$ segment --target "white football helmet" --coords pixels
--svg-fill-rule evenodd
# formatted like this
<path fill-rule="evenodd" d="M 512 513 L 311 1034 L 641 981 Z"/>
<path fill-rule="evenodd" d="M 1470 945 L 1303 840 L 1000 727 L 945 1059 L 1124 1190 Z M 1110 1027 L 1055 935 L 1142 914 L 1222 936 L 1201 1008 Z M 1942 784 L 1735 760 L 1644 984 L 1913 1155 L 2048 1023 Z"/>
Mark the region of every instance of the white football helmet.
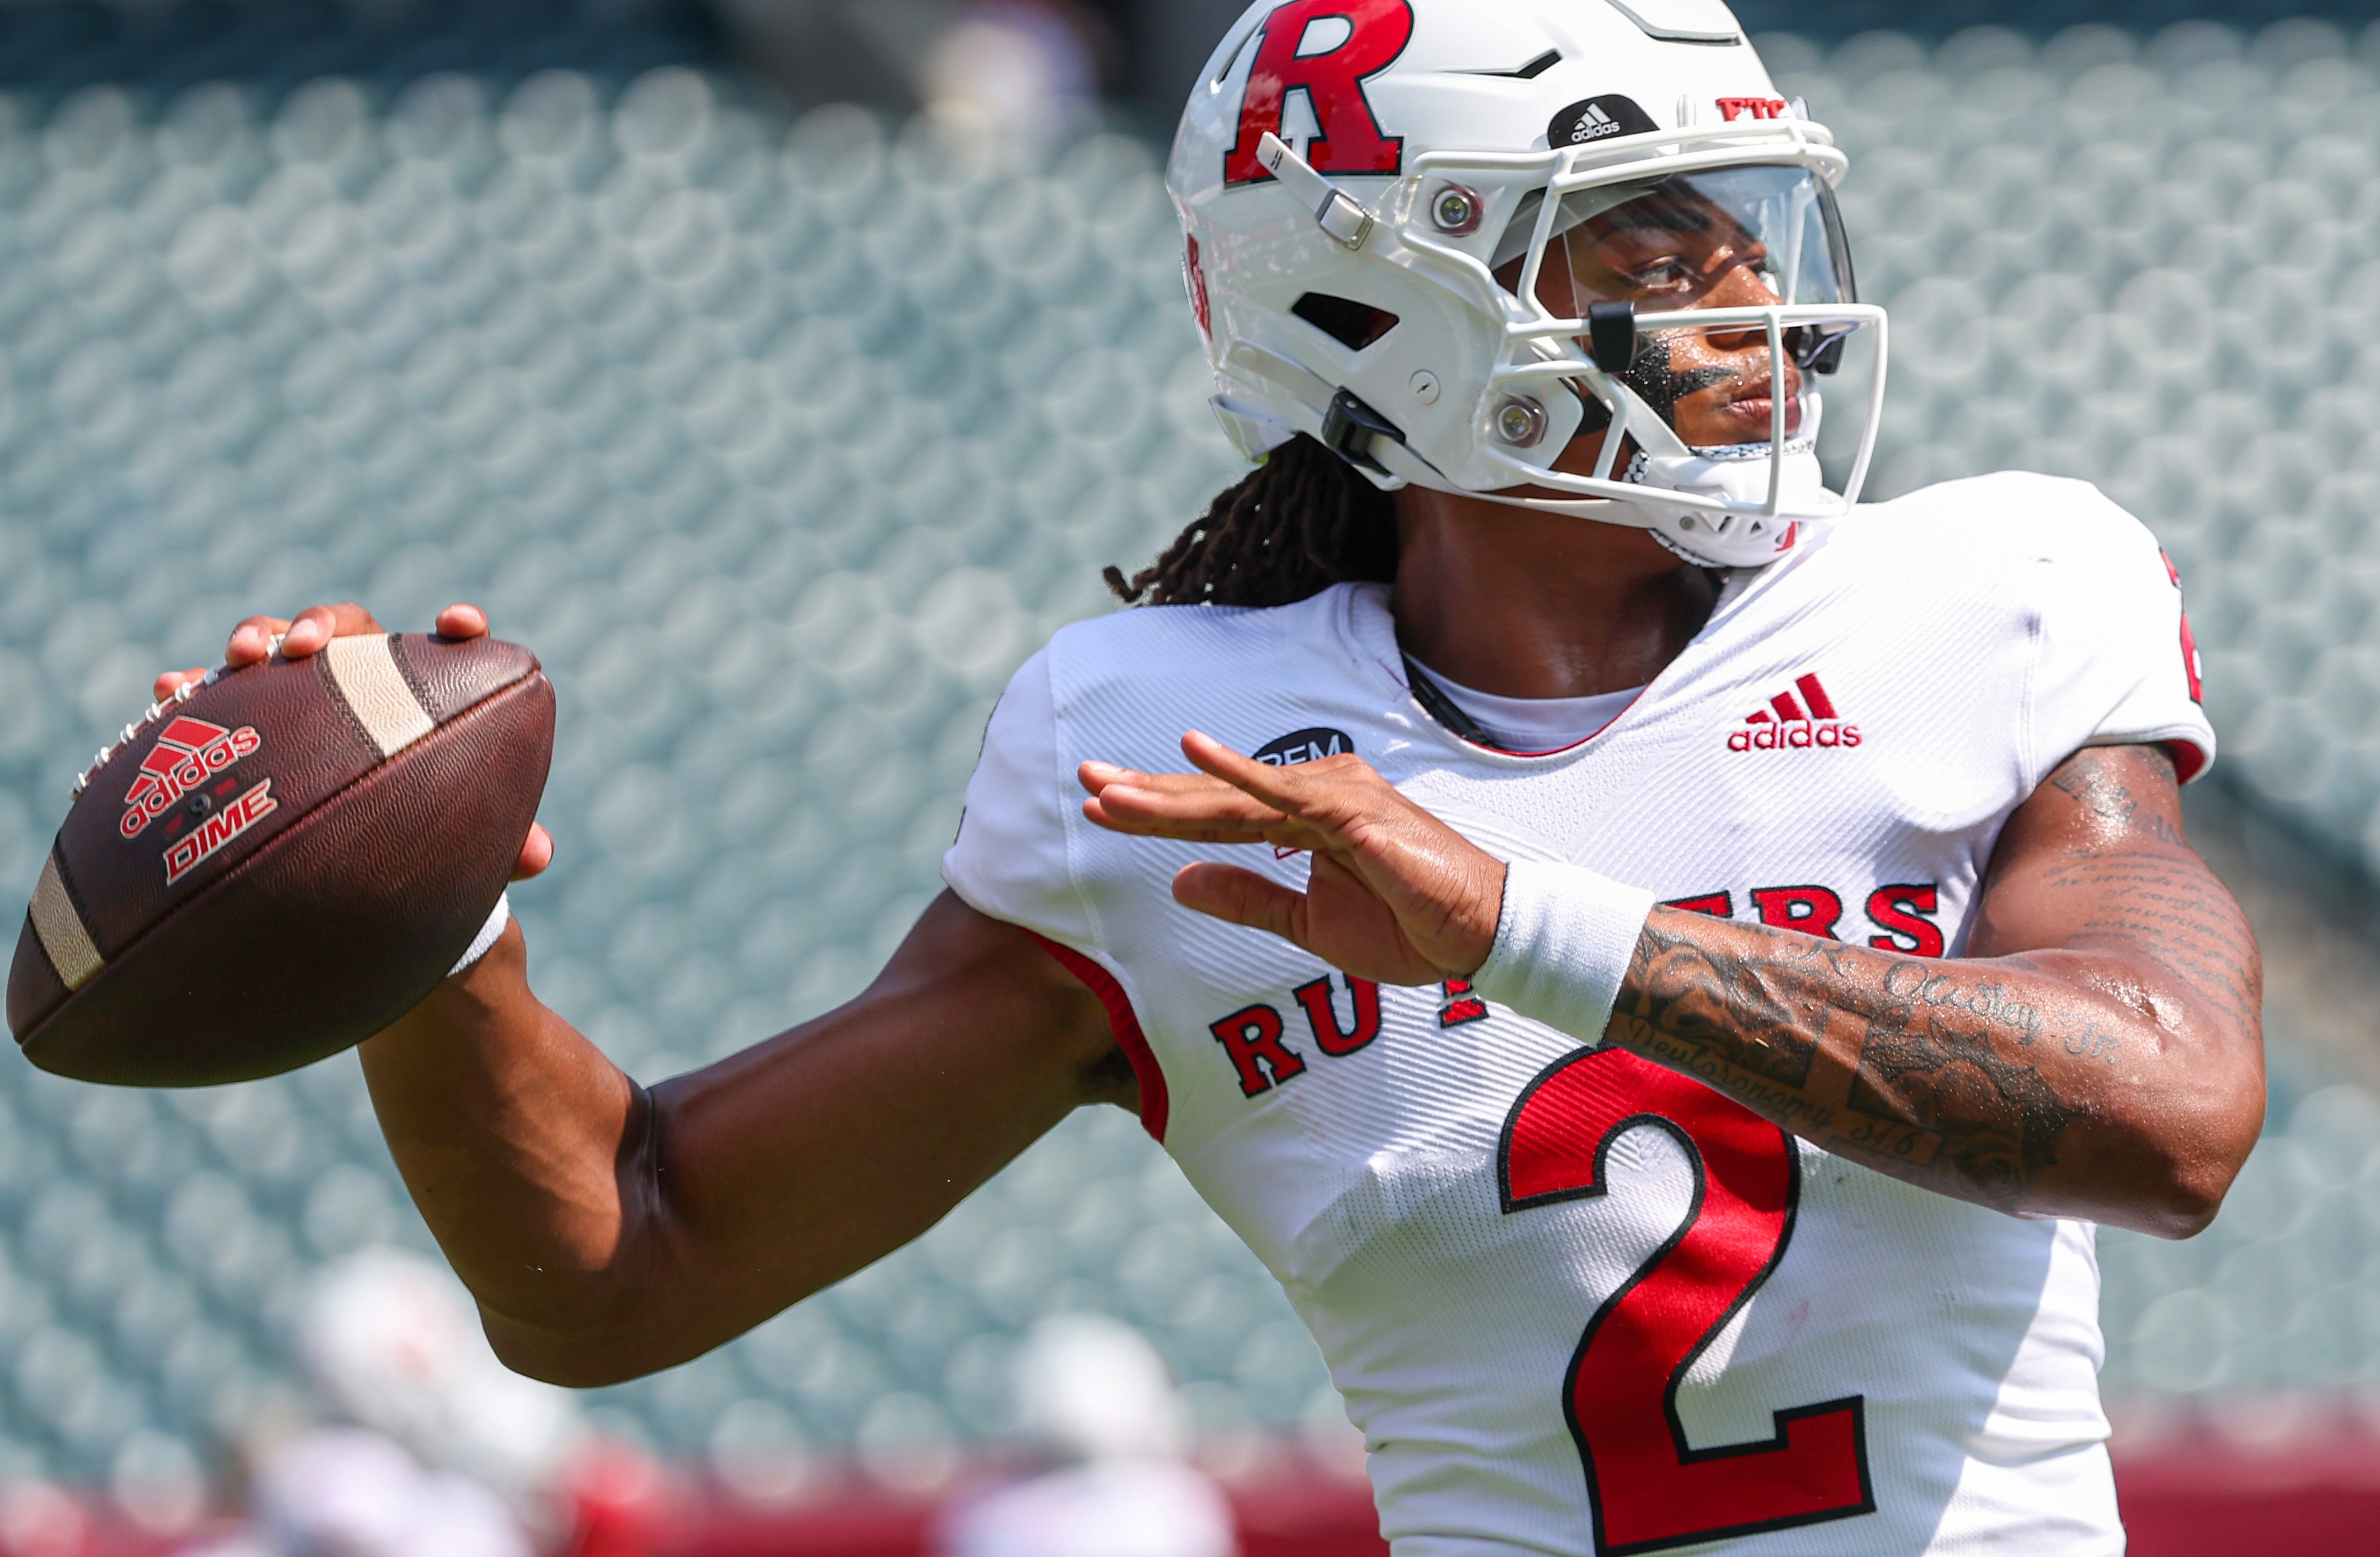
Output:
<path fill-rule="evenodd" d="M 1790 548 L 1801 526 L 1834 518 L 1857 499 L 1872 451 L 1884 380 L 1884 312 L 1858 302 L 1832 191 L 1849 164 L 1828 131 L 1781 99 L 1722 0 L 1258 0 L 1226 35 L 1194 90 L 1172 151 L 1167 180 L 1185 230 L 1185 279 L 1219 384 L 1213 406 L 1236 446 L 1253 461 L 1301 432 L 1318 438 L 1386 490 L 1411 484 L 1648 529 L 1678 553 L 1705 566 L 1758 566 Z M 1827 490 L 1815 451 L 1821 404 L 1804 375 L 1833 371 L 1849 334 L 1871 328 L 1876 350 L 1865 421 L 1844 492 Z"/>

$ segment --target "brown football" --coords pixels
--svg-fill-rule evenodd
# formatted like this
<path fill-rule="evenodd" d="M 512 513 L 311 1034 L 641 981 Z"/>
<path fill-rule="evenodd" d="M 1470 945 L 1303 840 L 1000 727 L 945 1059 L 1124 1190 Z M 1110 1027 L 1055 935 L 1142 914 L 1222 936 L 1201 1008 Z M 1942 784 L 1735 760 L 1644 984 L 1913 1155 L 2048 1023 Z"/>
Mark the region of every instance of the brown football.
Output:
<path fill-rule="evenodd" d="M 43 869 L 16 952 L 6 991 L 7 1023 L 29 1059 L 47 1071 L 92 1081 L 147 1086 L 202 1086 L 286 1072 L 358 1042 L 403 1015 L 451 970 L 492 911 L 532 822 L 549 769 L 554 720 L 552 687 L 528 650 L 494 639 L 372 635 L 339 638 L 317 656 L 222 672 L 152 712 L 87 773 Z"/>

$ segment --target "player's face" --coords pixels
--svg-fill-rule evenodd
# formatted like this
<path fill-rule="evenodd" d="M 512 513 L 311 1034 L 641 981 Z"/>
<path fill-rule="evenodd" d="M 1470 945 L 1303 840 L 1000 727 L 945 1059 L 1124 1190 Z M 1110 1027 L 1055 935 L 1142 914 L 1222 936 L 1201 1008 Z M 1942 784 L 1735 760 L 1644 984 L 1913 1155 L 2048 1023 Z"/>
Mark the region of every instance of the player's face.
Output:
<path fill-rule="evenodd" d="M 1540 272 L 1539 292 L 1549 308 L 1583 318 L 1592 302 L 1625 300 L 1635 304 L 1644 345 L 1639 360 L 1624 377 L 1690 445 L 1733 444 L 1765 439 L 1771 433 L 1771 395 L 1777 392 L 1765 330 L 1721 331 L 1651 327 L 1649 316 L 1703 309 L 1766 306 L 1781 300 L 1768 249 L 1743 223 L 1684 180 L 1675 180 L 1555 236 Z M 1782 364 L 1787 435 L 1799 432 L 1801 372 L 1790 359 Z"/>
<path fill-rule="evenodd" d="M 1576 318 L 1584 315 L 1589 301 L 1627 300 L 1636 303 L 1644 348 L 1625 378 L 1690 445 L 1732 444 L 1765 440 L 1770 435 L 1775 367 L 1782 367 L 1786 434 L 1800 431 L 1802 371 L 1791 359 L 1772 365 L 1765 329 L 1717 331 L 1654 325 L 1649 316 L 1700 309 L 1767 306 L 1780 301 L 1765 244 L 1709 202 L 1656 194 L 1558 236 L 1548 263 L 1564 260 Z"/>
<path fill-rule="evenodd" d="M 1670 178 L 1595 210 L 1590 202 L 1611 200 L 1612 190 L 1567 198 L 1566 225 L 1551 237 L 1536 283 L 1539 300 L 1557 317 L 1584 318 L 1594 302 L 1631 301 L 1638 313 L 1642 352 L 1623 379 L 1693 446 L 1765 442 L 1771 433 L 1772 395 L 1783 394 L 1787 436 L 1801 429 L 1803 363 L 1819 343 L 1805 331 L 1791 332 L 1786 359 L 1772 364 L 1765 329 L 1694 329 L 1681 317 L 1698 310 L 1843 299 L 1849 296 L 1848 270 L 1831 210 L 1810 176 L 1798 170 L 1757 167 Z M 1569 469 L 1601 441 L 1591 433 L 1558 463 Z"/>

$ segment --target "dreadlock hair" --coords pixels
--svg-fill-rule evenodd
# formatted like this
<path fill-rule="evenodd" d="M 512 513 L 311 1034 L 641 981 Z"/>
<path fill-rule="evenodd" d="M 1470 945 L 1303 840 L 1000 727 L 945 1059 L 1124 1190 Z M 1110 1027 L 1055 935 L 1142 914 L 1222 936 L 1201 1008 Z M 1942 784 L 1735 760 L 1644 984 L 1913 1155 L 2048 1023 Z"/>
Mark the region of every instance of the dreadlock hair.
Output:
<path fill-rule="evenodd" d="M 1217 495 L 1205 515 L 1185 528 L 1151 565 L 1127 578 L 1114 565 L 1103 569 L 1104 579 L 1126 603 L 1276 606 L 1307 599 L 1333 584 L 1349 581 L 1392 581 L 1399 553 L 1393 500 L 1317 440 L 1301 433 L 1273 451 L 1262 466 Z"/>

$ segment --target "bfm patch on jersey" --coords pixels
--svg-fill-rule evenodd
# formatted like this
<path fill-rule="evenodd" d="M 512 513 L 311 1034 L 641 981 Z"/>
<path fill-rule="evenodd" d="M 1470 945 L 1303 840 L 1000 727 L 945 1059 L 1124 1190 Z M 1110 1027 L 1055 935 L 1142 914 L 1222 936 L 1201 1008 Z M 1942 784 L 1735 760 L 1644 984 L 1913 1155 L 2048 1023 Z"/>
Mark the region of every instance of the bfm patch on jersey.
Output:
<path fill-rule="evenodd" d="M 1353 737 L 1343 731 L 1329 727 L 1307 727 L 1270 740 L 1252 754 L 1254 760 L 1275 766 L 1297 765 L 1329 757 L 1354 753 L 1355 748 Z"/>
<path fill-rule="evenodd" d="M 1252 754 L 1254 760 L 1279 767 L 1292 766 L 1356 751 L 1352 736 L 1332 727 L 1310 727 L 1297 730 L 1269 741 Z M 1273 851 L 1276 859 L 1288 858 L 1303 850 L 1275 845 Z"/>
<path fill-rule="evenodd" d="M 1282 126 L 1289 93 L 1304 92 L 1318 129 L 1301 152 L 1309 164 L 1323 174 L 1396 174 L 1401 170 L 1402 140 L 1383 132 L 1362 85 L 1395 61 L 1410 40 L 1415 23 L 1409 0 L 1292 0 L 1268 15 L 1255 40 L 1256 54 L 1242 101 L 1235 140 L 1225 157 L 1224 182 L 1228 188 L 1272 178 L 1257 155 L 1267 131 L 1288 140 Z"/>

